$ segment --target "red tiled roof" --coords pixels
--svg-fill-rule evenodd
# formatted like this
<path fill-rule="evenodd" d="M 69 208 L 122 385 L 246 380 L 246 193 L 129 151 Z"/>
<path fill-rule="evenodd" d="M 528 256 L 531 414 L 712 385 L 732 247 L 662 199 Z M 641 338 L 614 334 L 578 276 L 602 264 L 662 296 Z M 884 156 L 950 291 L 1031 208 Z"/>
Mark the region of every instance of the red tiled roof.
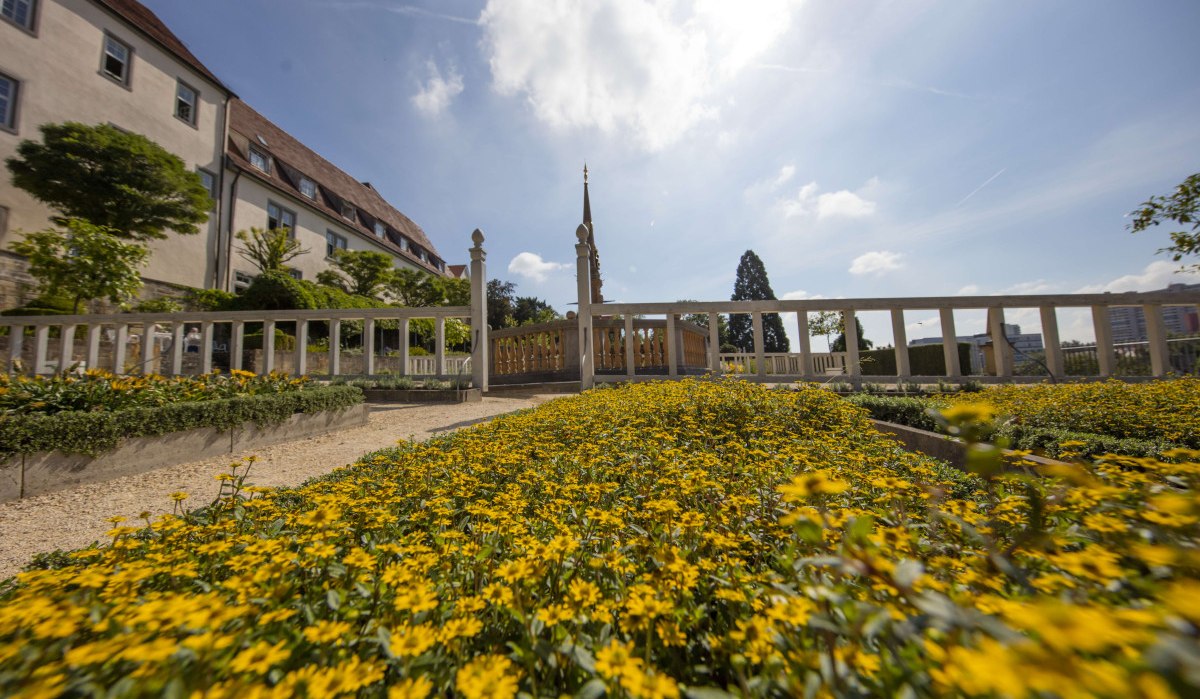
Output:
<path fill-rule="evenodd" d="M 460 265 L 447 265 L 447 272 L 451 277 L 458 278 L 467 278 L 467 265 L 462 264 Z"/>
<path fill-rule="evenodd" d="M 135 0 L 94 0 L 100 5 L 108 9 L 145 34 L 165 49 L 190 66 L 203 76 L 229 93 L 233 94 L 187 47 L 156 15 L 143 5 Z"/>
<path fill-rule="evenodd" d="M 443 274 L 433 264 L 433 258 L 442 259 L 421 228 L 391 205 L 370 185 L 357 180 L 317 154 L 239 99 L 231 99 L 227 151 L 230 162 L 248 174 L 292 195 L 346 227 L 354 230 L 396 255 L 405 258 L 435 274 Z M 249 164 L 249 145 L 272 158 L 270 173 L 265 173 Z M 316 200 L 309 199 L 299 191 L 299 178 L 301 174 L 319 185 Z M 370 223 L 358 215 L 353 223 L 342 216 L 340 205 L 343 199 L 371 219 Z M 384 222 L 390 230 L 386 239 L 378 238 L 370 227 L 375 219 Z M 430 255 L 430 263 L 422 262 L 412 249 L 413 244 L 422 248 Z M 408 238 L 410 250 L 401 249 L 396 233 Z"/>

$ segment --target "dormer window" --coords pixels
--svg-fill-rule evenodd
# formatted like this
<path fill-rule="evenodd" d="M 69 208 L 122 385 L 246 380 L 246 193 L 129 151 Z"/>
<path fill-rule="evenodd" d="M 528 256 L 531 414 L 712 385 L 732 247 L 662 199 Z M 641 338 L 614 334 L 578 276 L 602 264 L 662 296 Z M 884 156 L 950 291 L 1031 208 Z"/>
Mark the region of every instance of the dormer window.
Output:
<path fill-rule="evenodd" d="M 311 179 L 301 176 L 299 184 L 299 188 L 302 195 L 310 199 L 315 200 L 316 198 L 317 190 L 316 183 Z"/>
<path fill-rule="evenodd" d="M 346 202 L 342 202 L 341 209 L 341 213 L 344 218 L 350 221 L 355 221 L 356 215 L 356 210 L 353 204 Z"/>
<path fill-rule="evenodd" d="M 265 173 L 270 173 L 270 160 L 269 156 L 254 147 L 249 147 L 249 163 L 255 168 Z"/>
<path fill-rule="evenodd" d="M 399 246 L 402 251 L 409 251 L 409 244 L 407 239 L 401 236 L 399 239 Z"/>
<path fill-rule="evenodd" d="M 374 232 L 377 237 L 382 239 L 386 237 L 386 233 L 387 227 L 383 222 L 377 220 L 374 224 Z"/>

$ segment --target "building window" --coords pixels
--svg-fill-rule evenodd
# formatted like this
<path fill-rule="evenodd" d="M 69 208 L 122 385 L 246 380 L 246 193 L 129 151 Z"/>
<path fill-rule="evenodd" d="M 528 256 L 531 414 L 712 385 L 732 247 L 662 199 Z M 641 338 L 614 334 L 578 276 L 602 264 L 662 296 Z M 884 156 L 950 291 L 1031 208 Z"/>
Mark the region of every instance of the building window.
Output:
<path fill-rule="evenodd" d="M 314 181 L 306 177 L 301 176 L 299 188 L 302 195 L 310 199 L 315 200 L 317 191 L 316 185 Z"/>
<path fill-rule="evenodd" d="M 109 35 L 105 35 L 104 44 L 104 53 L 101 66 L 103 74 L 123 85 L 129 85 L 131 51 L 130 47 L 126 44 Z"/>
<path fill-rule="evenodd" d="M 343 201 L 341 207 L 341 212 L 343 217 L 350 221 L 355 221 L 356 215 L 356 211 L 354 206 L 348 202 Z"/>
<path fill-rule="evenodd" d="M 213 202 L 214 209 L 218 198 L 217 189 L 217 183 L 216 176 L 211 172 L 202 168 L 197 168 L 197 172 L 204 186 Z"/>
<path fill-rule="evenodd" d="M 399 246 L 402 251 L 406 251 L 409 249 L 409 245 L 407 239 L 401 236 L 399 239 Z"/>
<path fill-rule="evenodd" d="M 34 16 L 33 0 L 4 0 L 0 6 L 0 14 L 4 19 L 32 32 Z"/>
<path fill-rule="evenodd" d="M 16 131 L 16 119 L 19 84 L 16 80 L 0 73 L 0 129 Z"/>
<path fill-rule="evenodd" d="M 176 117 L 195 127 L 197 121 L 198 92 L 183 82 L 178 82 L 177 89 L 175 112 Z"/>
<path fill-rule="evenodd" d="M 252 275 L 238 271 L 235 272 L 234 289 L 235 293 L 240 293 L 250 286 L 254 278 Z"/>
<path fill-rule="evenodd" d="M 286 228 L 289 232 L 289 236 L 295 237 L 295 228 L 296 214 L 292 211 L 283 208 L 273 202 L 268 202 L 268 221 L 267 226 L 268 230 L 273 230 L 277 228 Z"/>
<path fill-rule="evenodd" d="M 303 274 L 301 270 L 294 268 L 289 267 L 287 270 L 288 274 L 293 278 L 297 280 L 303 280 Z"/>
<path fill-rule="evenodd" d="M 377 237 L 382 239 L 386 237 L 386 231 L 387 229 L 386 224 L 380 221 L 376 221 L 374 224 L 374 232 Z"/>
<path fill-rule="evenodd" d="M 327 249 L 326 258 L 333 258 L 336 254 L 337 250 L 343 250 L 347 249 L 347 241 L 345 237 L 336 233 L 331 230 L 327 230 L 326 238 L 327 242 Z"/>
<path fill-rule="evenodd" d="M 252 166 L 265 173 L 270 173 L 270 160 L 268 156 L 255 148 L 249 147 L 249 160 Z"/>

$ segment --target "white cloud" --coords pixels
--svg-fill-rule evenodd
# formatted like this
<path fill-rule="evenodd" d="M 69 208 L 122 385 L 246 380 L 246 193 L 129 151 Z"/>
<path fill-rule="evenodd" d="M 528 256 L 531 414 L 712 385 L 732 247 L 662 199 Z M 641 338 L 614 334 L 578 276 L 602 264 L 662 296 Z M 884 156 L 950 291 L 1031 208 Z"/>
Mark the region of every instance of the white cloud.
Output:
<path fill-rule="evenodd" d="M 872 251 L 859 256 L 853 260 L 849 272 L 856 275 L 877 274 L 902 268 L 902 254 L 886 251 Z"/>
<path fill-rule="evenodd" d="M 969 296 L 978 295 L 980 291 L 980 286 L 973 284 L 969 284 L 959 289 L 956 293 L 956 295 L 965 296 Z"/>
<path fill-rule="evenodd" d="M 794 198 L 779 200 L 776 205 L 785 218 L 814 216 L 818 219 L 835 218 L 861 218 L 871 216 L 876 212 L 877 204 L 866 197 L 879 185 L 878 178 L 872 178 L 861 188 L 855 192 L 844 190 L 833 192 L 819 193 L 819 185 L 814 181 L 802 186 Z M 787 182 L 781 177 L 775 181 L 780 184 Z"/>
<path fill-rule="evenodd" d="M 569 268 L 567 264 L 544 260 L 540 255 L 530 252 L 522 252 L 515 256 L 510 262 L 507 269 L 509 273 L 519 275 L 540 282 L 544 282 L 549 274 Z"/>
<path fill-rule="evenodd" d="M 464 85 L 462 77 L 453 66 L 448 67 L 445 76 L 434 60 L 430 59 L 427 63 L 429 78 L 412 98 L 413 105 L 421 112 L 427 116 L 434 117 L 438 116 L 448 108 L 455 97 L 463 91 Z"/>
<path fill-rule="evenodd" d="M 1176 273 L 1180 266 L 1176 263 L 1162 261 L 1155 261 L 1146 266 L 1140 274 L 1133 274 L 1125 275 L 1106 283 L 1085 286 L 1079 289 L 1077 293 L 1091 293 L 1141 291 L 1151 291 L 1165 288 L 1172 283 L 1185 283 L 1189 284 L 1200 282 L 1200 273 L 1192 272 Z"/>
<path fill-rule="evenodd" d="M 673 144 L 700 122 L 716 118 L 720 93 L 737 75 L 763 54 L 788 30 L 797 0 L 757 0 L 751 4 L 737 0 L 642 0 L 489 0 L 479 19 L 484 30 L 483 47 L 491 68 L 495 90 L 504 95 L 524 97 L 538 119 L 555 127 L 598 129 L 606 133 L 629 133 L 645 150 L 657 151 Z"/>
<path fill-rule="evenodd" d="M 788 182 L 794 177 L 795 171 L 794 165 L 786 165 L 781 168 L 779 173 L 773 184 L 772 189 L 776 189 L 782 186 Z"/>

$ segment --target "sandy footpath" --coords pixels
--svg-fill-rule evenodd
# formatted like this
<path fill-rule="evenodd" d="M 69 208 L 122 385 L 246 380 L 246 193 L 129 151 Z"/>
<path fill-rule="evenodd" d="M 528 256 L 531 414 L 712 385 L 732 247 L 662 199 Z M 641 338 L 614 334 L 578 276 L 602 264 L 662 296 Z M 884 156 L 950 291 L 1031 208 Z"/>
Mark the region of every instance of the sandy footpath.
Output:
<path fill-rule="evenodd" d="M 488 420 L 492 416 L 538 405 L 555 396 L 536 395 L 524 397 L 489 397 L 478 403 L 446 404 L 400 404 L 372 405 L 368 425 L 307 439 L 251 450 L 237 454 L 167 467 L 142 474 L 0 504 L 0 581 L 16 573 L 37 553 L 78 548 L 100 539 L 113 525 L 105 521 L 109 516 L 124 515 L 136 526 L 139 513 L 148 510 L 156 516 L 172 510 L 169 494 L 180 490 L 192 495 L 185 503 L 194 507 L 210 502 L 220 487 L 214 476 L 227 470 L 231 462 L 254 454 L 259 456 L 246 483 L 263 486 L 293 486 L 352 462 L 367 453 L 385 448 L 410 438 L 420 440 Z"/>

